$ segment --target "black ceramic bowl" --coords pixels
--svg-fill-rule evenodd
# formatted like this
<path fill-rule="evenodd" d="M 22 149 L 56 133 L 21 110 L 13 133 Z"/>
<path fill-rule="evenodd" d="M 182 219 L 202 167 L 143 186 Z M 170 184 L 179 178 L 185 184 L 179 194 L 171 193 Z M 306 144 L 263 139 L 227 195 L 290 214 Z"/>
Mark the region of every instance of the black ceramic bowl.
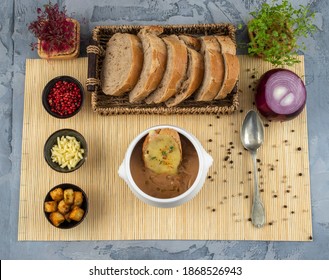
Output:
<path fill-rule="evenodd" d="M 63 183 L 52 188 L 47 194 L 44 200 L 43 209 L 43 211 L 47 220 L 49 221 L 49 223 L 57 228 L 64 229 L 70 229 L 82 223 L 88 212 L 88 198 L 85 192 L 79 187 L 75 185 L 67 183 Z M 80 221 L 76 221 L 72 220 L 70 222 L 66 220 L 56 227 L 52 222 L 50 218 L 50 213 L 45 211 L 45 202 L 53 201 L 52 196 L 51 198 L 50 192 L 57 188 L 61 188 L 63 191 L 67 189 L 73 189 L 73 191 L 77 191 L 81 192 L 83 197 L 83 201 L 80 207 L 80 208 L 84 210 L 84 212 L 83 216 Z"/>
<path fill-rule="evenodd" d="M 87 157 L 88 153 L 87 143 L 84 137 L 78 132 L 74 130 L 70 129 L 62 129 L 53 133 L 47 140 L 44 146 L 44 157 L 48 165 L 53 169 L 59 172 L 63 173 L 67 173 L 72 172 L 80 168 L 84 163 Z M 53 162 L 51 158 L 51 150 L 53 146 L 57 144 L 57 137 L 61 138 L 63 136 L 72 136 L 76 138 L 76 140 L 80 142 L 80 145 L 83 150 L 84 148 L 84 153 L 82 154 L 83 158 L 79 161 L 75 167 L 70 169 L 66 167 L 62 168 L 57 162 Z"/>
<path fill-rule="evenodd" d="M 68 76 L 59 76 L 49 81 L 46 85 L 43 91 L 42 96 L 42 102 L 43 106 L 48 113 L 54 117 L 61 119 L 69 118 L 77 114 L 81 109 L 83 105 L 85 97 L 85 94 L 84 89 L 80 82 L 76 79 L 72 77 Z M 60 111 L 51 106 L 49 102 L 49 95 L 51 91 L 59 81 L 70 83 L 74 83 L 76 85 L 79 90 L 80 100 L 80 104 L 76 103 L 78 102 L 72 102 L 72 100 L 69 96 L 68 93 L 72 91 L 72 90 L 68 88 L 68 89 L 61 91 L 64 93 L 63 96 L 65 95 L 69 100 L 70 101 L 66 100 L 59 99 L 64 102 L 64 106 L 68 106 L 68 102 L 72 104 L 74 103 L 74 107 L 72 112 L 70 113 L 62 108 Z M 59 113 L 62 112 L 62 115 Z M 68 86 L 63 86 L 66 87 Z"/>

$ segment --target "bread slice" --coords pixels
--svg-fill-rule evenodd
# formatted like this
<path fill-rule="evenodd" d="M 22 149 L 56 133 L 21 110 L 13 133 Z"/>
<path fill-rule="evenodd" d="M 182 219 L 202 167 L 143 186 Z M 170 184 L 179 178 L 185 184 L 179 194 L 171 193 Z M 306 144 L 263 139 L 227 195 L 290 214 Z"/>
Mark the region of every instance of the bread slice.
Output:
<path fill-rule="evenodd" d="M 107 43 L 106 51 L 102 69 L 102 90 L 106 95 L 120 96 L 131 90 L 136 84 L 142 68 L 143 62 L 143 54 L 142 45 L 139 39 L 136 35 L 125 33 L 115 33 Z"/>
<path fill-rule="evenodd" d="M 167 52 L 165 43 L 158 36 L 163 32 L 163 28 L 159 26 L 149 26 L 141 29 L 137 35 L 140 39 L 142 43 L 144 54 L 144 61 L 142 69 L 137 83 L 134 87 L 129 94 L 129 100 L 131 103 L 135 103 L 139 102 L 149 95 L 153 91 L 157 88 L 161 81 L 163 77 L 164 72 L 166 68 L 167 56 Z"/>
<path fill-rule="evenodd" d="M 157 89 L 146 98 L 145 101 L 148 104 L 156 103 L 156 104 L 164 102 L 174 95 L 179 91 L 184 80 L 186 75 L 187 67 L 187 48 L 183 41 L 179 40 L 179 38 L 175 35 L 170 35 L 162 38 L 165 43 L 167 47 L 167 66 L 162 80 L 160 84 Z"/>
<path fill-rule="evenodd" d="M 204 57 L 204 75 L 202 83 L 199 89 L 195 93 L 194 97 L 196 101 L 210 101 L 214 99 L 217 95 L 223 83 L 225 71 L 224 58 L 220 52 L 220 48 L 219 44 L 217 40 L 214 36 L 204 36 L 200 37 L 201 43 L 201 53 Z"/>
<path fill-rule="evenodd" d="M 221 55 L 223 55 L 225 66 L 225 75 L 223 84 L 221 88 L 215 98 L 216 99 L 222 99 L 226 97 L 232 91 L 238 80 L 240 69 L 238 57 L 234 55 L 228 53 L 224 53 Z"/>
<path fill-rule="evenodd" d="M 203 56 L 195 50 L 187 46 L 188 54 L 188 63 L 186 79 L 184 81 L 179 91 L 172 97 L 165 102 L 166 106 L 171 107 L 177 105 L 189 97 L 199 88 L 203 79 L 204 71 L 204 65 Z"/>
<path fill-rule="evenodd" d="M 215 36 L 219 43 L 221 48 L 221 52 L 223 53 L 227 53 L 232 55 L 236 55 L 236 45 L 229 36 L 217 35 Z"/>
<path fill-rule="evenodd" d="M 191 48 L 199 52 L 201 48 L 201 44 L 199 39 L 190 35 L 179 35 L 179 39 L 183 40 L 186 45 Z"/>
<path fill-rule="evenodd" d="M 154 172 L 158 174 L 177 174 L 179 166 L 182 160 L 182 149 L 180 137 L 177 131 L 169 128 L 163 129 L 150 131 L 143 143 L 142 152 L 144 162 L 146 167 Z"/>

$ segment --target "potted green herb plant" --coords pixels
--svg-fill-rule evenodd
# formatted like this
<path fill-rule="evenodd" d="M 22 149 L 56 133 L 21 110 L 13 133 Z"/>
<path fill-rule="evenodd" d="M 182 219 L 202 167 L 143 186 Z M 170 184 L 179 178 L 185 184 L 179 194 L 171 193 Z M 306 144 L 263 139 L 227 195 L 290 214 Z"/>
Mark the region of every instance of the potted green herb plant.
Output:
<path fill-rule="evenodd" d="M 80 50 L 80 25 L 78 21 L 67 16 L 65 8 L 64 7 L 61 11 L 58 4 L 53 4 L 50 2 L 44 6 L 44 9 L 38 8 L 37 11 L 37 19 L 29 24 L 28 28 L 38 40 L 37 42 L 31 44 L 32 50 L 37 48 L 38 54 L 41 58 L 52 59 L 66 59 L 78 57 Z"/>
<path fill-rule="evenodd" d="M 299 62 L 298 57 L 298 50 L 306 50 L 304 43 L 300 43 L 298 39 L 313 33 L 316 29 L 312 22 L 314 15 L 310 10 L 310 7 L 301 5 L 297 8 L 294 8 L 290 2 L 286 0 L 283 0 L 280 5 L 277 0 L 273 0 L 272 5 L 267 3 L 263 3 L 258 10 L 250 13 L 254 18 L 247 24 L 250 41 L 248 45 L 248 53 L 251 55 L 256 55 L 271 63 L 275 66 L 292 65 Z"/>

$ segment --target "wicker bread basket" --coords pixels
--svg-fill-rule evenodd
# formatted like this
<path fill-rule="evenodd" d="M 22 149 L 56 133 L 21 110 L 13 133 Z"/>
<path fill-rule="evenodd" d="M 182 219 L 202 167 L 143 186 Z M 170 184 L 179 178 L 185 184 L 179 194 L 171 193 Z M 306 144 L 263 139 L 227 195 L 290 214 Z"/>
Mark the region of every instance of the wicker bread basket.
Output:
<path fill-rule="evenodd" d="M 164 104 L 154 105 L 149 105 L 144 103 L 138 104 L 133 104 L 129 103 L 127 95 L 120 97 L 105 95 L 102 91 L 100 75 L 101 73 L 106 44 L 112 35 L 118 32 L 125 33 L 137 34 L 143 26 L 99 26 L 95 27 L 92 33 L 92 43 L 87 47 L 88 61 L 88 77 L 86 83 L 88 91 L 92 93 L 92 107 L 95 112 L 104 115 L 133 114 L 232 114 L 239 106 L 238 97 L 237 84 L 233 90 L 225 99 L 206 102 L 197 102 L 190 98 L 184 101 L 180 104 L 174 107 L 168 107 Z M 226 23 L 224 24 L 205 24 L 183 25 L 163 25 L 164 31 L 163 35 L 178 34 L 190 34 L 198 36 L 215 34 L 220 35 L 228 35 L 235 43 L 235 26 Z"/>

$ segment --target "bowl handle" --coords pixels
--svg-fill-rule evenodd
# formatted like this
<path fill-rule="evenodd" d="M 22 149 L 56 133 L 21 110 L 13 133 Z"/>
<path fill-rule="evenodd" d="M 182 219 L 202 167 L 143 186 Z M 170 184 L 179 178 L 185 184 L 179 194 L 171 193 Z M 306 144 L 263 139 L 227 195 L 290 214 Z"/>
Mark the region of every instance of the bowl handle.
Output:
<path fill-rule="evenodd" d="M 126 171 L 124 167 L 125 159 L 121 164 L 118 171 L 118 175 L 125 181 L 128 183 L 127 175 Z"/>
<path fill-rule="evenodd" d="M 204 149 L 205 148 L 202 148 L 205 161 L 205 168 L 208 172 L 208 170 L 211 166 L 213 162 L 213 160 L 212 156 L 209 155 Z"/>

